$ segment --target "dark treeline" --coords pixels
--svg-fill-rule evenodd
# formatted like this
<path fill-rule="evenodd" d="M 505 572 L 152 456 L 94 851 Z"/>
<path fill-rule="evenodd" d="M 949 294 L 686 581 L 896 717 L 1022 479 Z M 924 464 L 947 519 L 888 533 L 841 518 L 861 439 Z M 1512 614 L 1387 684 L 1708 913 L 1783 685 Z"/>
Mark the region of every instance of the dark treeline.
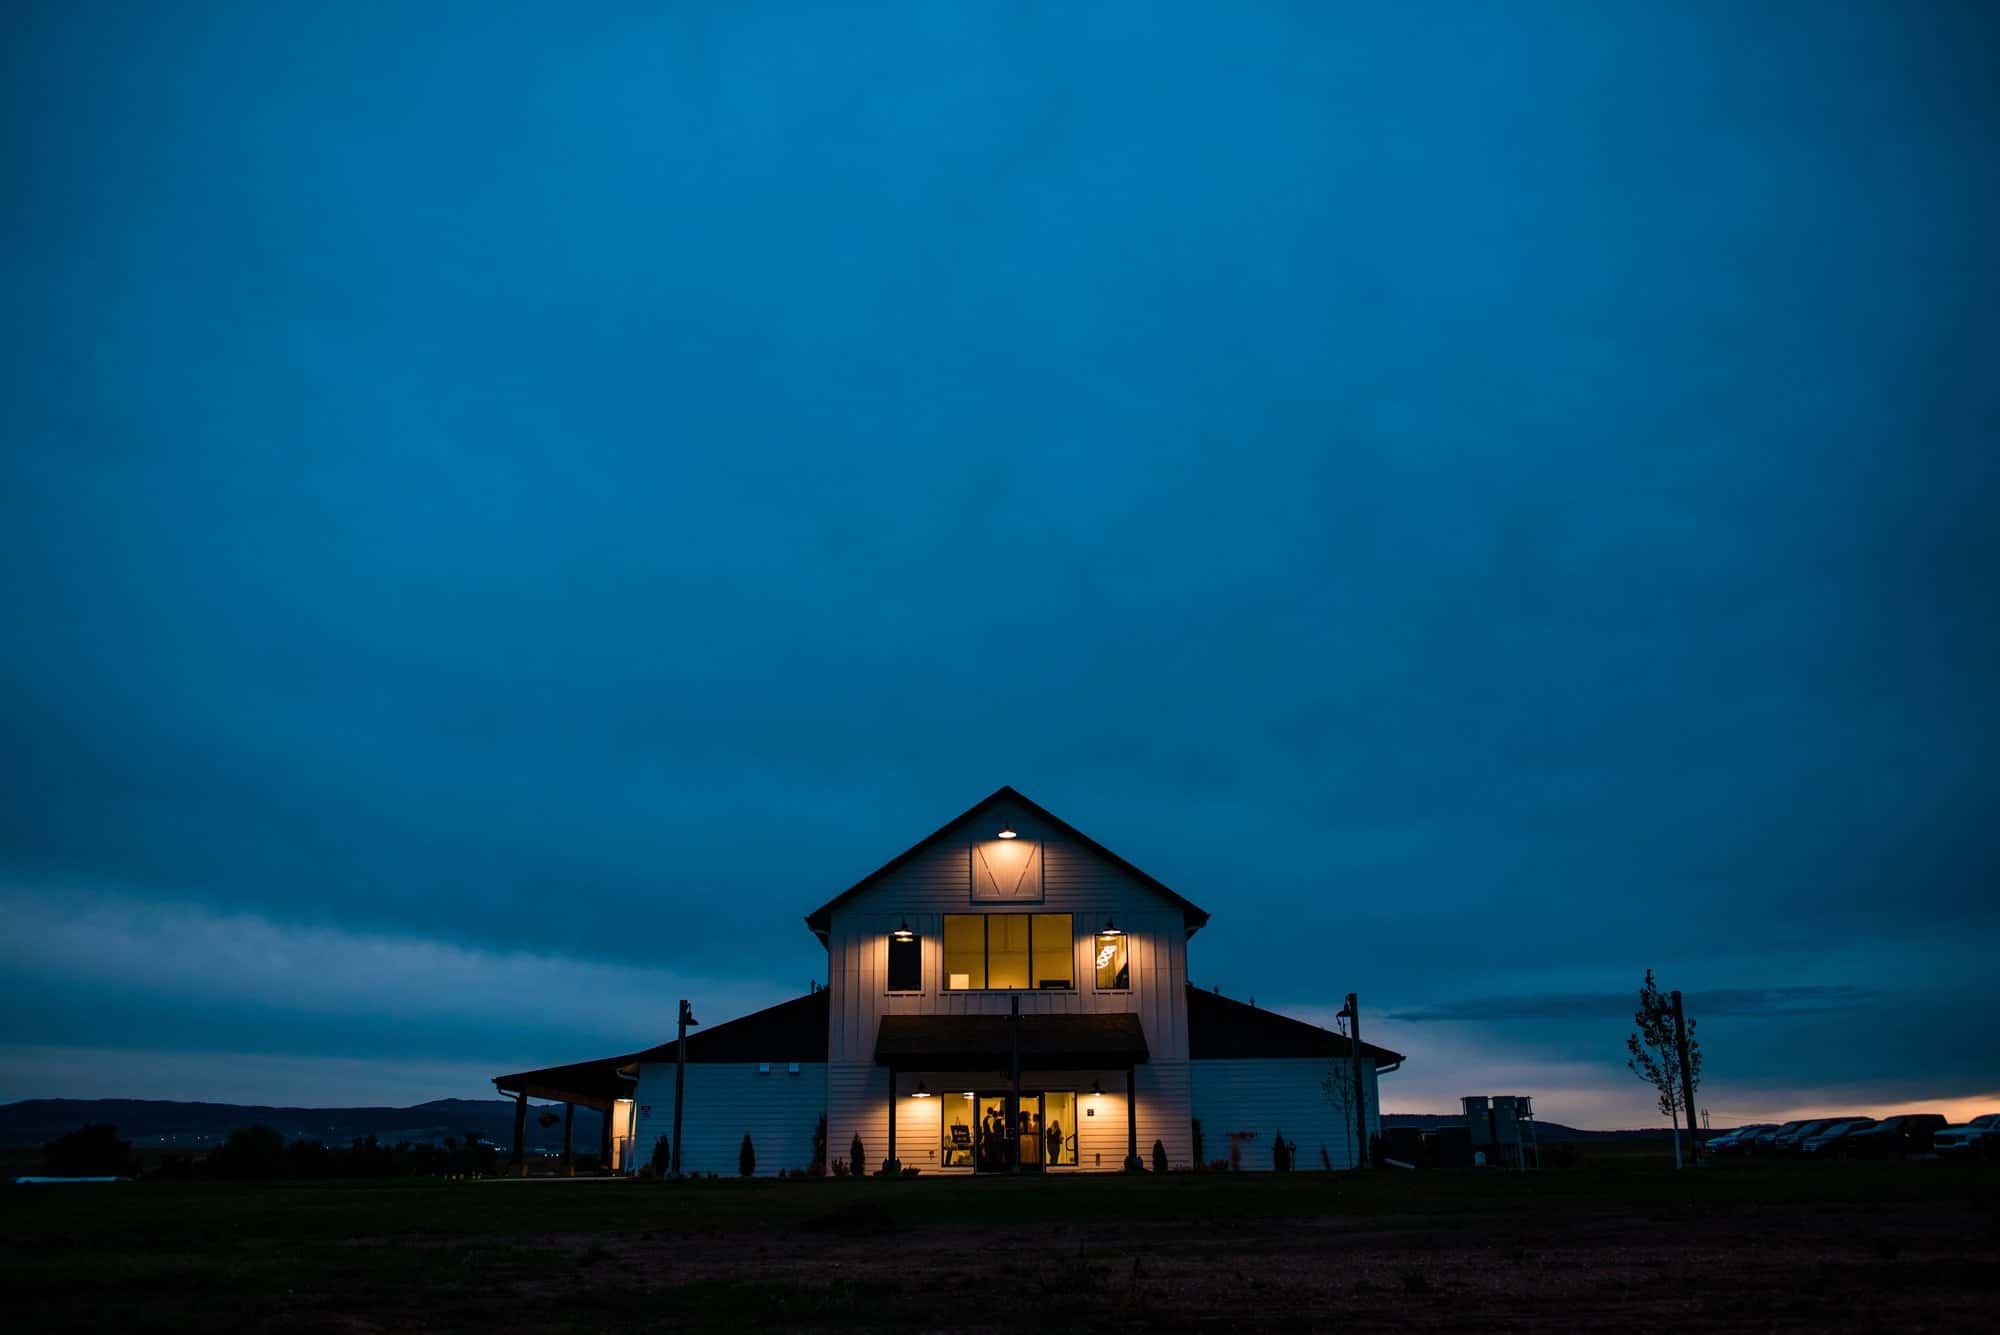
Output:
<path fill-rule="evenodd" d="M 499 1172 L 500 1149 L 475 1130 L 436 1144 L 406 1141 L 385 1145 L 371 1135 L 344 1145 L 329 1145 L 309 1138 L 286 1141 L 278 1131 L 266 1126 L 238 1127 L 223 1144 L 206 1153 L 165 1154 L 149 1170 L 127 1141 L 121 1140 L 111 1125 L 91 1125 L 47 1143 L 43 1151 L 43 1172 L 53 1176 L 153 1176 L 178 1179 L 255 1180 L 479 1176 Z"/>

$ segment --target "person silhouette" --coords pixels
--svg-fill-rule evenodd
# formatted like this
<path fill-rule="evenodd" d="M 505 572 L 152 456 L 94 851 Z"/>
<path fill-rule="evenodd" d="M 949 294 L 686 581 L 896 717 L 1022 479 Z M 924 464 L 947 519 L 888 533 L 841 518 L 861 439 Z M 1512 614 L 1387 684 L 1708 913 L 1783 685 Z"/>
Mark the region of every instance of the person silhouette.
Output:
<path fill-rule="evenodd" d="M 1046 1131 L 1047 1153 L 1047 1163 L 1054 1164 L 1059 1160 L 1063 1141 L 1062 1133 L 1059 1122 L 1051 1120 Z"/>

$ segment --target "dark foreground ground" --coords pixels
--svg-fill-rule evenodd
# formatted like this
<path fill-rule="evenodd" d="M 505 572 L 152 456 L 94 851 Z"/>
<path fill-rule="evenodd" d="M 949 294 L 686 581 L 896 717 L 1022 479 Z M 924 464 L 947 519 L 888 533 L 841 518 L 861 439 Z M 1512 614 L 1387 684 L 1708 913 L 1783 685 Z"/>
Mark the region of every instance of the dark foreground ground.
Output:
<path fill-rule="evenodd" d="M 484 1335 L 632 1329 L 1035 1330 L 1333 1329 L 1970 1331 L 2000 1329 L 2000 1177 L 1993 1165 L 1743 1165 L 1680 1175 L 1648 1164 L 1507 1177 L 1402 1173 L 876 1182 L 468 1182 L 242 1186 L 168 1183 L 0 1189 L 0 1292 L 13 1330 L 342 1332 L 475 1329 Z"/>

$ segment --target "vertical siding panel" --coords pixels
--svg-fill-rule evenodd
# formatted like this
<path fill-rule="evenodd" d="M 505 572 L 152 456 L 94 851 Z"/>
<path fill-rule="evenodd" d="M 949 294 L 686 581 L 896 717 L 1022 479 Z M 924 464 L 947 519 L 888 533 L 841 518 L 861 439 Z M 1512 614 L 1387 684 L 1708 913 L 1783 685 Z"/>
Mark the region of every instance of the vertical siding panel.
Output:
<path fill-rule="evenodd" d="M 1329 1102 L 1321 1086 L 1331 1063 L 1320 1059 L 1204 1059 L 1191 1062 L 1193 1112 L 1203 1122 L 1205 1155 L 1213 1160 L 1227 1157 L 1230 1131 L 1244 1130 L 1257 1134 L 1243 1149 L 1243 1167 L 1248 1170 L 1270 1170 L 1272 1137 L 1279 1129 L 1298 1146 L 1298 1169 L 1321 1168 L 1321 1148 L 1335 1169 L 1351 1168 L 1355 1149 L 1345 1116 Z M 1379 1132 L 1379 1107 L 1372 1070 L 1364 1067 L 1364 1086 L 1370 1132 Z"/>
<path fill-rule="evenodd" d="M 687 1065 L 685 1075 L 687 1109 L 683 1118 L 682 1171 L 736 1176 L 743 1135 L 749 1133 L 755 1150 L 759 1177 L 804 1169 L 810 1165 L 812 1130 L 825 1103 L 825 1066 L 805 1063 L 797 1075 L 790 1074 L 786 1063 L 772 1063 L 771 1074 L 759 1074 L 757 1063 L 695 1063 Z M 643 1065 L 634 1098 L 637 1106 L 652 1109 L 639 1117 L 634 1140 L 639 1163 L 648 1163 L 656 1140 L 672 1132 L 675 1067 L 671 1063 Z"/>

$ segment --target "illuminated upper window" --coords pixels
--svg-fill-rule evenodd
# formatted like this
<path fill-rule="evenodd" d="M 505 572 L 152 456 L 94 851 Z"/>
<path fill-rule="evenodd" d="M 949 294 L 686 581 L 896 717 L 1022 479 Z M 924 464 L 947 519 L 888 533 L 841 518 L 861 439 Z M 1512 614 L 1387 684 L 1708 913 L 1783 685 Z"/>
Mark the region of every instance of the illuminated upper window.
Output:
<path fill-rule="evenodd" d="M 1101 991 L 1120 991 L 1129 989 L 1129 937 L 1121 932 L 1100 934 L 1095 937 L 1095 987 Z"/>
<path fill-rule="evenodd" d="M 984 990 L 1072 989 L 1075 985 L 1073 927 L 1070 914 L 948 914 L 944 916 L 943 970 L 945 990 Z"/>

